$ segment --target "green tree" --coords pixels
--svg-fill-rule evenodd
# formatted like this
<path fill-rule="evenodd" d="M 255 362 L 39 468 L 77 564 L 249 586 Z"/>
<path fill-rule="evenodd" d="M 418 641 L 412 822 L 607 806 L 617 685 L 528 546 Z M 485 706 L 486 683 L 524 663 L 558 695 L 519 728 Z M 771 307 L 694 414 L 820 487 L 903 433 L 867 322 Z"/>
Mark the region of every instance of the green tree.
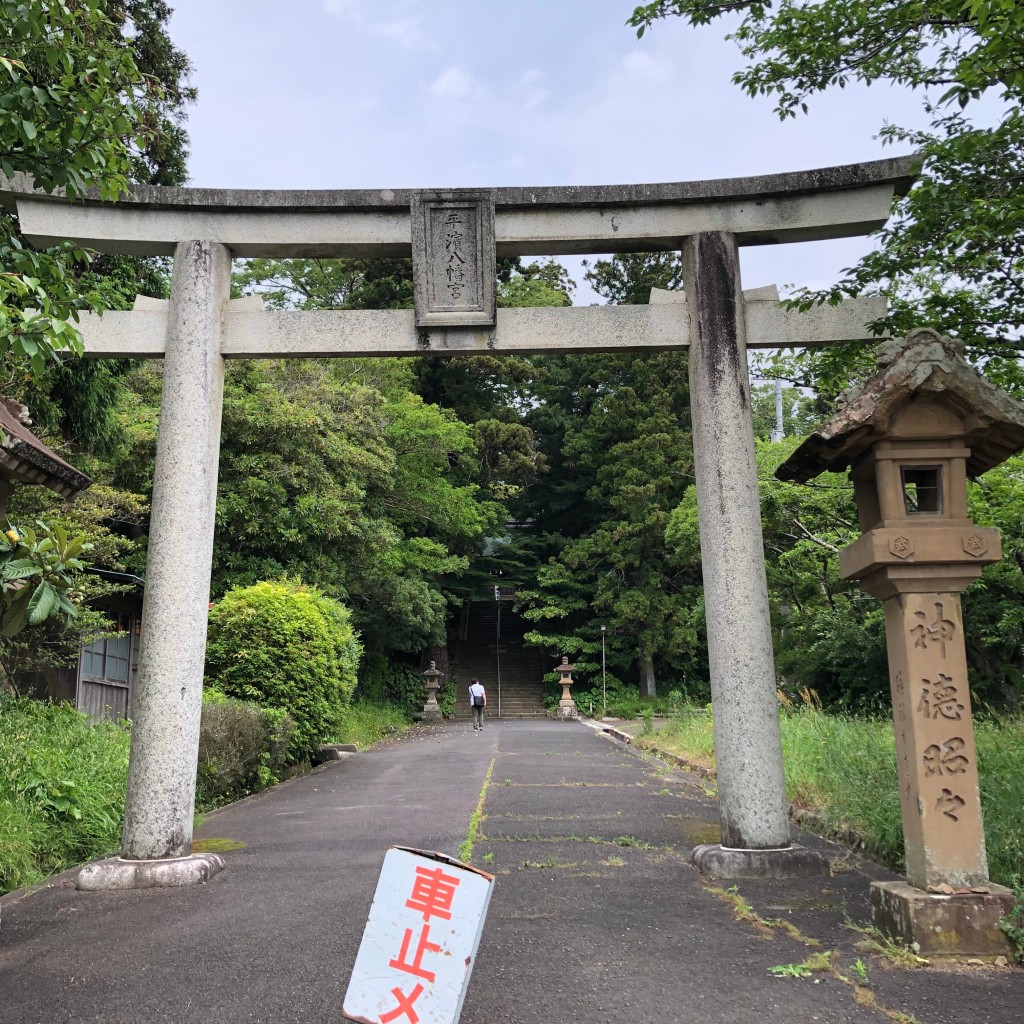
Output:
<path fill-rule="evenodd" d="M 101 0 L 80 0 L 73 4 L 57 0 L 12 0 L 0 3 L 0 75 L 8 81 L 0 96 L 0 171 L 9 178 L 22 171 L 32 177 L 36 186 L 49 192 L 62 187 L 71 197 L 95 186 L 105 198 L 114 198 L 127 186 L 138 160 L 155 146 L 162 90 L 158 82 L 143 75 L 134 59 L 133 47 L 106 13 L 107 4 Z M 28 358 L 36 374 L 61 350 L 80 350 L 80 339 L 71 321 L 79 309 L 102 309 L 104 299 L 98 289 L 82 290 L 79 279 L 90 255 L 70 243 L 39 252 L 28 248 L 18 236 L 14 216 L 4 211 L 0 215 L 0 257 L 5 271 L 0 275 L 0 356 L 9 351 Z"/>
<path fill-rule="evenodd" d="M 811 431 L 820 418 L 814 399 L 809 394 L 794 387 L 783 387 L 783 427 L 786 435 L 805 435 Z M 764 440 L 769 440 L 777 424 L 776 391 L 773 383 L 752 385 L 750 396 L 752 417 L 755 436 Z"/>
<path fill-rule="evenodd" d="M 519 597 L 525 616 L 536 624 L 530 641 L 574 657 L 582 675 L 599 671 L 600 623 L 607 624 L 611 673 L 638 679 L 647 695 L 654 696 L 658 666 L 670 674 L 690 665 L 698 643 L 691 571 L 675 572 L 666 562 L 665 531 L 670 511 L 679 501 L 692 473 L 686 360 L 678 352 L 653 355 L 590 355 L 538 360 L 533 400 L 525 422 L 534 432 L 550 472 L 536 481 L 513 505 L 517 518 L 531 524 L 515 541 L 511 554 L 525 570 L 531 556 L 539 561 L 534 586 L 526 584 Z M 647 302 L 651 288 L 677 286 L 680 266 L 674 254 L 632 254 L 588 264 L 587 278 L 598 293 L 614 302 Z"/>
<path fill-rule="evenodd" d="M 15 637 L 30 626 L 36 626 L 50 619 L 66 621 L 79 615 L 73 591 L 78 572 L 86 566 L 81 557 L 89 547 L 82 536 L 70 537 L 60 525 L 52 527 L 40 522 L 35 527 L 11 528 L 0 538 L 0 583 L 2 587 L 2 608 L 0 612 L 0 633 L 5 638 Z"/>
<path fill-rule="evenodd" d="M 187 108 L 197 93 L 190 83 L 191 66 L 186 55 L 172 43 L 167 25 L 172 11 L 164 0 L 111 0 L 91 7 L 102 28 L 98 42 L 118 52 L 124 47 L 140 78 L 133 88 L 140 120 L 121 142 L 127 154 L 118 188 L 126 181 L 158 185 L 182 185 L 186 179 L 187 138 L 184 126 Z M 116 424 L 111 412 L 117 407 L 123 377 L 132 364 L 124 360 L 36 360 L 46 366 L 34 375 L 24 374 L 22 353 L 17 346 L 0 359 L 0 390 L 29 406 L 38 429 L 51 438 L 58 438 L 78 452 L 108 454 L 117 445 Z M 70 290 L 87 297 L 87 303 L 113 309 L 130 309 L 137 294 L 166 297 L 168 282 L 168 261 L 106 254 L 92 255 L 89 263 L 76 261 L 63 271 L 72 275 L 65 282 Z M 46 168 L 70 155 L 37 151 L 23 154 L 20 168 L 34 174 L 38 185 L 46 185 Z M 50 5 L 55 13 L 47 14 L 47 5 L 35 5 L 35 17 L 46 24 L 55 41 L 60 33 L 53 20 L 60 17 L 61 5 Z M 97 31 L 83 29 L 81 47 L 97 44 Z M 53 121 L 53 116 L 40 109 L 39 118 Z M 26 249 L 20 237 L 11 244 Z M 10 8 L 26 5 L 5 4 L 4 17 Z M 100 102 L 101 94 L 91 95 L 93 102 Z M 104 10 L 110 22 L 101 21 Z M 83 15 L 68 11 L 69 18 Z"/>
<path fill-rule="evenodd" d="M 466 569 L 468 558 L 502 514 L 481 496 L 476 485 L 459 481 L 453 467 L 460 457 L 472 458 L 475 448 L 468 426 L 410 392 L 414 378 L 408 361 L 267 361 L 232 361 L 226 375 L 213 574 L 213 593 L 295 574 L 348 603 L 367 645 L 376 652 L 419 651 L 425 643 L 443 640 L 448 585 Z M 119 413 L 125 435 L 115 463 L 117 483 L 146 495 L 151 488 L 161 377 L 146 366 L 129 378 L 133 390 Z"/>
<path fill-rule="evenodd" d="M 244 261 L 234 275 L 233 286 L 241 294 L 258 294 L 268 307 L 278 309 L 380 309 L 411 308 L 413 303 L 412 260 L 407 258 L 374 259 L 290 259 L 255 258 Z"/>
<path fill-rule="evenodd" d="M 799 306 L 879 291 L 890 299 L 890 314 L 877 325 L 899 335 L 922 323 L 963 339 L 990 368 L 1019 384 L 1015 360 L 1024 323 L 1024 231 L 1024 7 L 1016 0 L 855 0 L 707 2 L 703 0 L 657 0 L 636 7 L 629 21 L 641 34 L 658 19 L 677 15 L 692 25 L 705 25 L 729 14 L 741 17 L 727 37 L 736 40 L 748 64 L 732 78 L 748 95 L 773 95 L 781 119 L 806 111 L 814 95 L 855 82 L 887 82 L 921 92 L 929 127 L 921 131 L 887 124 L 880 132 L 887 141 L 907 144 L 919 153 L 920 179 L 905 197 L 897 199 L 890 222 L 877 236 L 878 246 L 829 289 L 798 294 Z M 834 393 L 864 359 L 855 348 L 844 346 L 806 359 L 805 370 Z M 976 105 L 982 98 L 999 100 L 1003 109 L 992 124 L 973 118 Z M 994 366 L 991 357 L 1009 360 Z"/>
<path fill-rule="evenodd" d="M 984 702 L 1019 709 L 1024 698 L 1024 457 L 1018 455 L 990 471 L 968 487 L 969 514 L 980 525 L 998 527 L 1002 533 L 1003 560 L 987 567 L 980 579 L 971 584 L 963 599 L 967 652 L 973 692 Z"/>

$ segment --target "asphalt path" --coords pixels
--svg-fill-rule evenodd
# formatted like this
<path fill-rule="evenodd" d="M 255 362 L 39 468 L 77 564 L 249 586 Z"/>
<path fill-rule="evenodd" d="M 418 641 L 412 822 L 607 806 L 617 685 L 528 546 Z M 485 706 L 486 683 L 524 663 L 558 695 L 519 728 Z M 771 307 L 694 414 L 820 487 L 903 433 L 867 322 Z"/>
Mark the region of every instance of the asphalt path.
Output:
<path fill-rule="evenodd" d="M 685 860 L 692 845 L 717 839 L 717 809 L 708 784 L 614 743 L 582 724 L 540 721 L 493 723 L 479 735 L 466 723 L 422 727 L 380 748 L 331 765 L 208 816 L 196 836 L 245 845 L 224 854 L 229 867 L 204 887 L 119 893 L 78 893 L 65 881 L 0 907 L 0 1024 L 99 1024 L 339 1023 L 343 997 L 385 850 L 395 844 L 457 854 L 491 768 L 473 863 L 496 874 L 494 895 L 462 1018 L 463 1024 L 599 1024 L 606 1021 L 883 1023 L 910 1013 L 922 1024 L 1019 1024 L 1024 1016 L 1024 971 L 1013 969 L 897 970 L 886 959 L 856 948 L 865 937 L 848 926 L 868 920 L 867 880 L 890 875 L 827 844 L 817 843 L 837 864 L 831 880 L 740 883 L 735 894 L 703 879 Z M 814 952 L 831 952 L 830 968 L 805 977 L 775 976 L 770 968 L 803 962 Z M 735 895 L 742 895 L 762 918 L 786 921 L 788 929 L 735 918 Z"/>

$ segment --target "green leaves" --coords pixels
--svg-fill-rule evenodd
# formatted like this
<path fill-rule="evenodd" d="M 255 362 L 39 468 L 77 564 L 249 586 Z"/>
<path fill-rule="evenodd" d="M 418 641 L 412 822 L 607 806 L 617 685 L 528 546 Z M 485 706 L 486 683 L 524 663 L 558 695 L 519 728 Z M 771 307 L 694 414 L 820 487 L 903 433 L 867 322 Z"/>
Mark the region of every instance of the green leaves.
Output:
<path fill-rule="evenodd" d="M 35 528 L 11 529 L 0 539 L 0 584 L 2 588 L 2 607 L 0 611 L 0 635 L 10 638 L 16 636 L 29 626 L 37 625 L 49 619 L 66 620 L 77 617 L 78 608 L 70 593 L 84 564 L 80 557 L 91 547 L 82 536 L 71 537 L 62 526 L 36 522 Z"/>
<path fill-rule="evenodd" d="M 136 164 L 137 154 L 148 151 L 156 131 L 151 106 L 162 93 L 161 84 L 138 71 L 133 46 L 107 16 L 107 0 L 78 0 L 74 5 L 57 0 L 1 0 L 0 5 L 0 39 L 4 48 L 0 64 L 5 82 L 0 92 L 0 171 L 9 178 L 22 171 L 33 178 L 35 186 L 49 192 L 62 188 L 72 198 L 95 186 L 104 198 L 113 199 L 126 189 Z M 18 237 L 12 214 L 0 211 L 0 357 L 9 352 L 25 357 L 37 376 L 63 352 L 81 353 L 81 338 L 72 323 L 80 310 L 102 308 L 98 292 L 80 286 L 78 279 L 90 264 L 90 254 L 72 245 L 61 245 L 39 252 L 26 248 Z"/>
<path fill-rule="evenodd" d="M 845 270 L 833 288 L 796 293 L 797 308 L 864 294 L 884 294 L 892 313 L 874 329 L 899 334 L 923 324 L 964 339 L 979 361 L 1016 359 L 1024 329 L 1024 164 L 1024 5 L 1014 0 L 781 0 L 776 4 L 745 2 L 707 3 L 702 0 L 661 0 L 636 7 L 629 23 L 641 30 L 666 17 L 677 16 L 697 26 L 731 13 L 742 17 L 732 34 L 748 63 L 733 79 L 749 96 L 772 95 L 780 119 L 806 112 L 814 95 L 855 82 L 886 82 L 920 91 L 929 129 L 917 132 L 886 124 L 879 132 L 883 139 L 921 153 L 920 179 L 907 196 L 897 199 L 889 225 L 877 235 L 878 246 L 856 266 Z M 805 378 L 857 370 L 858 351 L 847 348 L 847 357 L 803 355 L 795 367 Z M 1002 99 L 1003 113 L 975 122 L 969 116 L 979 99 Z"/>

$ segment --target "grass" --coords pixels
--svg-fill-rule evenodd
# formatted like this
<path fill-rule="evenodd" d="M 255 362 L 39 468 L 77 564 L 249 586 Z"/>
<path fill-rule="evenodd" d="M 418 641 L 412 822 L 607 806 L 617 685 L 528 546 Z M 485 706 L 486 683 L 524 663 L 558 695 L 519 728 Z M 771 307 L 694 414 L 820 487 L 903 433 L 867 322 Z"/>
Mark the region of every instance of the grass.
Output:
<path fill-rule="evenodd" d="M 352 704 L 339 727 L 331 737 L 330 742 L 339 743 L 353 743 L 360 749 L 364 749 L 386 737 L 409 727 L 409 720 L 406 711 L 400 705 L 357 698 Z"/>
<path fill-rule="evenodd" d="M 0 701 L 0 893 L 36 883 L 58 871 L 116 850 L 120 841 L 130 738 L 125 730 L 111 723 L 94 723 L 68 705 L 53 705 L 28 700 Z"/>
<path fill-rule="evenodd" d="M 477 805 L 472 815 L 465 840 L 461 843 L 458 851 L 459 859 L 466 863 L 471 863 L 473 848 L 477 840 L 480 823 L 483 817 L 483 810 L 489 785 L 496 758 L 491 761 L 486 773 Z"/>
<path fill-rule="evenodd" d="M 56 872 L 118 850 L 122 825 L 130 738 L 127 730 L 113 723 L 95 723 L 66 704 L 57 705 L 31 700 L 0 700 L 0 894 L 40 882 Z M 357 700 L 334 741 L 367 746 L 408 725 L 406 714 L 395 706 Z"/>
<path fill-rule="evenodd" d="M 781 714 L 782 743 L 789 799 L 800 808 L 812 809 L 825 818 L 829 830 L 851 830 L 864 836 L 872 855 L 896 870 L 903 868 L 903 843 L 892 726 L 890 721 L 831 714 L 809 705 Z M 1024 817 L 1020 813 L 1020 794 L 1024 789 L 1024 717 L 987 717 L 975 722 L 981 794 L 991 878 L 1008 887 L 1024 883 Z M 711 717 L 703 708 L 686 708 L 653 737 L 638 739 L 638 746 L 664 749 L 710 768 L 715 764 Z"/>

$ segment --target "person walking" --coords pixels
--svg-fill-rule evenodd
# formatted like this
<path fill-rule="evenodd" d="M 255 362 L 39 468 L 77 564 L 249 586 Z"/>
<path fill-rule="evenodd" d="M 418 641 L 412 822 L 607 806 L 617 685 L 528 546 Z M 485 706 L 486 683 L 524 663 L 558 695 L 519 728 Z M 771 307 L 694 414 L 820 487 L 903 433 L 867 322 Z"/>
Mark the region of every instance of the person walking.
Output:
<path fill-rule="evenodd" d="M 484 727 L 483 722 L 484 710 L 487 703 L 486 692 L 484 687 L 478 678 L 473 678 L 469 687 L 470 703 L 473 716 L 473 725 L 474 731 L 482 731 Z"/>

